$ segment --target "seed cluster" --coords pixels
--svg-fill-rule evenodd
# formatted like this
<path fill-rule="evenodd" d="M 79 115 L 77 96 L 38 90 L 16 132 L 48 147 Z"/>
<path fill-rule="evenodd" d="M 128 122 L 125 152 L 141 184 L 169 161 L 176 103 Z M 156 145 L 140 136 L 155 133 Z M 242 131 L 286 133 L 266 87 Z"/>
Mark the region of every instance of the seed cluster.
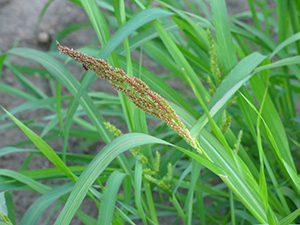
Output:
<path fill-rule="evenodd" d="M 135 77 L 129 77 L 122 69 L 116 68 L 112 68 L 108 63 L 101 59 L 97 59 L 95 58 L 61 45 L 57 42 L 58 47 L 59 51 L 63 54 L 67 55 L 76 61 L 84 65 L 86 69 L 94 71 L 99 77 L 107 80 L 111 84 L 113 88 L 124 93 L 137 107 L 150 114 L 166 122 L 169 127 L 171 128 L 187 141 L 190 144 L 198 150 L 195 140 L 191 137 L 189 132 L 184 125 L 173 109 L 169 105 L 167 101 L 161 96 L 157 93 L 151 90 L 148 85 L 141 80 Z"/>

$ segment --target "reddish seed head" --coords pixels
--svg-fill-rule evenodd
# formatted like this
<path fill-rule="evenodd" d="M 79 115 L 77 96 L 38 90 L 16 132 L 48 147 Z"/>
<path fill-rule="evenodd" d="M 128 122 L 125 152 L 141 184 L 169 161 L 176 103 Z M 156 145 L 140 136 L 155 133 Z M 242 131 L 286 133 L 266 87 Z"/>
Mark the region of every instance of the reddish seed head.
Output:
<path fill-rule="evenodd" d="M 141 80 L 137 78 L 133 78 L 128 76 L 124 71 L 118 68 L 113 68 L 107 63 L 101 59 L 97 59 L 91 56 L 73 50 L 61 45 L 57 42 L 58 48 L 61 53 L 67 55 L 79 63 L 82 64 L 82 68 L 87 71 L 92 70 L 96 73 L 98 77 L 108 80 L 111 85 L 117 90 L 122 92 L 138 107 L 144 111 L 164 121 L 176 132 L 195 148 L 198 149 L 198 147 L 188 131 L 185 126 L 177 115 L 175 111 L 170 107 L 168 103 L 163 97 L 151 90 L 149 86 Z M 84 64 L 87 63 L 88 67 Z"/>

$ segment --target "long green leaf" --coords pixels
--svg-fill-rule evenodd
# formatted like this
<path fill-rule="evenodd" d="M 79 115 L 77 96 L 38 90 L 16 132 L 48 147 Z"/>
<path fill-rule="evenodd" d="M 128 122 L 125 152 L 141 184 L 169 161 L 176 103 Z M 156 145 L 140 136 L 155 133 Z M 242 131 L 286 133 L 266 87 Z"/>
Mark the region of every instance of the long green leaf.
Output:
<path fill-rule="evenodd" d="M 298 216 L 299 218 L 300 212 L 300 208 L 299 208 L 293 212 L 289 215 L 285 217 L 285 218 L 280 221 L 280 225 L 286 225 L 291 224 Z"/>
<path fill-rule="evenodd" d="M 80 84 L 70 72 L 59 62 L 48 55 L 44 53 L 31 49 L 27 49 L 20 48 L 16 49 L 13 49 L 8 52 L 27 58 L 38 61 L 40 63 L 55 77 L 63 83 L 69 90 L 73 95 L 77 95 L 76 94 L 80 88 Z M 99 133 L 105 141 L 110 142 L 112 135 L 107 131 L 103 125 L 104 120 L 100 113 L 86 93 L 85 92 L 80 100 L 80 103 L 85 110 L 96 127 Z"/>
<path fill-rule="evenodd" d="M 23 217 L 20 223 L 20 225 L 31 225 L 35 224 L 49 206 L 56 201 L 62 196 L 68 193 L 73 189 L 74 183 L 69 183 L 54 189 L 46 193 L 41 197 L 32 205 L 30 207 L 26 212 Z"/>
<path fill-rule="evenodd" d="M 61 224 L 68 224 L 71 220 L 76 212 L 89 189 L 94 182 L 109 164 L 113 160 L 120 154 L 125 151 L 134 147 L 147 144 L 152 144 L 156 143 L 165 144 L 169 144 L 166 142 L 151 136 L 143 134 L 133 133 L 129 133 L 115 139 L 102 149 L 100 153 L 98 154 L 81 175 L 74 187 L 74 188 L 69 197 L 65 206 L 57 219 L 55 223 L 56 225 Z"/>
<path fill-rule="evenodd" d="M 116 203 L 118 190 L 121 184 L 123 179 L 126 175 L 126 174 L 116 171 L 110 175 L 110 176 L 106 184 L 102 197 L 101 205 L 99 213 L 98 224 L 101 225 L 110 225 L 112 221 L 115 205 Z"/>
<path fill-rule="evenodd" d="M 21 174 L 21 173 L 15 171 L 4 169 L 0 169 L 0 176 L 6 176 L 18 181 L 27 185 L 35 191 L 42 194 L 46 193 L 46 192 L 51 190 L 51 188 L 36 181 L 31 178 Z"/>
<path fill-rule="evenodd" d="M 234 46 L 232 40 L 230 31 L 229 27 L 229 23 L 227 15 L 226 5 L 225 4 L 225 0 L 213 0 L 211 1 L 213 17 L 214 25 L 216 32 L 217 36 L 217 40 L 220 51 L 219 50 L 220 56 L 221 61 L 222 59 L 222 65 L 224 69 L 224 74 L 228 74 L 233 67 L 237 64 L 237 58 L 235 52 Z"/>
<path fill-rule="evenodd" d="M 118 30 L 110 40 L 104 47 L 101 53 L 101 57 L 105 59 L 111 51 L 115 49 L 119 44 L 121 42 L 127 37 L 134 31 L 143 25 L 152 21 L 156 19 L 172 15 L 173 13 L 157 8 L 150 8 L 152 9 L 147 9 L 142 11 L 128 21 L 120 28 Z"/>
<path fill-rule="evenodd" d="M 214 94 L 208 106 L 210 109 L 210 114 L 213 118 L 218 112 L 219 116 L 220 114 L 230 99 L 242 85 L 250 79 L 253 74 L 250 74 L 266 57 L 256 52 L 246 57 L 238 63 L 226 77 L 222 82 Z M 208 121 L 208 119 L 203 116 L 195 123 L 190 132 L 192 136 L 197 136 Z"/>
<path fill-rule="evenodd" d="M 59 168 L 60 168 L 62 172 L 66 174 L 71 180 L 76 181 L 77 178 L 69 169 L 58 156 L 48 144 L 41 138 L 27 127 L 16 118 L 10 113 L 2 107 L 2 108 L 10 117 L 19 127 L 28 137 L 45 156 L 55 165 Z"/>

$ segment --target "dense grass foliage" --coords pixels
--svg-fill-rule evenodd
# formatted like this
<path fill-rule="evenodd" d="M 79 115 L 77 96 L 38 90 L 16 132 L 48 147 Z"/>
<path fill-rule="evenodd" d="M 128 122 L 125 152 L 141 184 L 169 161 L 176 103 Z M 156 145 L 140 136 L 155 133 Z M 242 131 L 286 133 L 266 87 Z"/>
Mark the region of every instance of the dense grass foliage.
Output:
<path fill-rule="evenodd" d="M 84 9 L 96 34 L 97 43 L 95 47 L 88 43 L 78 50 L 107 62 L 105 79 L 120 79 L 118 68 L 123 68 L 123 78 L 129 82 L 137 81 L 141 86 L 131 83 L 130 92 L 120 83 L 115 94 L 94 91 L 90 86 L 97 80 L 95 64 L 84 60 L 85 55 L 80 55 L 79 64 L 65 55 L 60 55 L 55 44 L 55 40 L 71 48 L 64 40 L 67 35 L 88 25 L 69 26 L 57 34 L 47 53 L 27 48 L 13 48 L 0 56 L 0 71 L 5 67 L 13 73 L 25 91 L 1 82 L 0 90 L 23 99 L 27 102 L 9 110 L 3 108 L 1 129 L 21 129 L 29 139 L 0 149 L 0 156 L 20 152 L 29 152 L 20 172 L 0 167 L 0 208 L 2 224 L 36 224 L 43 214 L 57 225 L 69 224 L 74 217 L 86 224 L 159 224 L 167 218 L 174 224 L 279 224 L 300 223 L 298 216 L 300 212 L 299 143 L 299 109 L 300 49 L 300 8 L 296 0 L 287 1 L 277 0 L 275 9 L 268 8 L 266 1 L 248 0 L 250 11 L 228 17 L 225 0 L 211 0 L 209 5 L 204 0 L 190 1 L 153 1 L 135 0 L 130 4 L 136 4 L 134 12 L 121 0 L 112 1 L 70 0 Z M 42 196 L 22 215 L 16 215 L 13 201 L 15 191 L 29 190 Z M 34 73 L 47 80 L 56 92 L 52 95 L 46 93 L 27 78 Z M 52 168 L 33 170 L 27 167 L 35 154 L 45 157 L 53 164 Z M 81 142 L 79 148 L 92 149 L 100 142 L 105 143 L 105 147 L 97 150 L 95 154 L 73 153 L 70 142 L 71 138 Z M 14 114 L 40 109 L 46 109 L 50 114 L 31 120 L 21 120 Z M 42 69 L 11 63 L 11 54 L 40 63 Z M 155 74 L 143 66 L 142 54 L 147 56 L 148 60 L 164 68 L 165 74 Z M 81 207 L 83 200 L 92 201 L 98 216 L 93 217 Z M 83 62 L 85 74 L 79 82 L 68 68 L 81 66 Z M 51 139 L 62 141 L 61 149 L 55 149 L 46 142 Z M 141 56 L 137 63 L 131 59 L 131 51 L 137 51 Z M 48 2 L 40 16 L 43 15 L 52 1 Z M 176 83 L 180 88 L 170 87 L 170 83 Z M 35 149 L 28 147 L 34 143 Z M 114 29 L 114 36 L 109 32 Z M 112 86 L 117 84 L 110 80 Z M 175 128 L 171 119 L 176 122 Z"/>

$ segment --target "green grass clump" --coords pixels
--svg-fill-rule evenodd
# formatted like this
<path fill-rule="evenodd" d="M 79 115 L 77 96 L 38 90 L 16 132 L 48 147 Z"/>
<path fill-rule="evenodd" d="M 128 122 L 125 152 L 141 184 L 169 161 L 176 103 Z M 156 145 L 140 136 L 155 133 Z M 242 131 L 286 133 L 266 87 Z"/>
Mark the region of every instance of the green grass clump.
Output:
<path fill-rule="evenodd" d="M 48 53 L 26 48 L 13 48 L 0 56 L 0 70 L 5 67 L 13 73 L 27 92 L 0 82 L 0 90 L 28 101 L 10 110 L 3 109 L 1 130 L 18 126 L 29 139 L 0 148 L 0 156 L 12 153 L 29 152 L 20 171 L 0 168 L 0 211 L 3 224 L 36 224 L 45 212 L 45 223 L 52 220 L 57 224 L 68 225 L 75 216 L 85 224 L 160 224 L 161 219 L 170 218 L 173 224 L 281 224 L 300 223 L 298 216 L 300 212 L 299 143 L 299 116 L 296 110 L 299 106 L 300 52 L 300 26 L 298 19 L 300 8 L 295 1 L 276 1 L 276 9 L 269 9 L 264 1 L 247 0 L 250 11 L 228 17 L 225 0 L 210 0 L 211 11 L 205 1 L 158 1 L 159 5 L 153 7 L 150 1 L 133 1 L 137 9 L 133 11 L 125 6 L 124 1 L 73 1 L 85 10 L 102 48 L 90 46 L 75 51 L 59 45 L 60 55 L 53 42 Z M 41 194 L 40 198 L 31 205 L 24 215 L 16 215 L 13 202 L 15 190 L 27 190 Z M 154 74 L 142 65 L 144 61 L 134 62 L 130 53 L 135 50 L 166 70 L 166 74 Z M 107 80 L 118 91 L 117 95 L 95 91 L 89 86 L 97 80 L 97 75 Z M 47 80 L 55 92 L 51 95 L 47 94 L 26 77 L 37 73 Z M 45 157 L 53 164 L 52 168 L 34 170 L 27 168 L 35 154 Z M 14 114 L 39 108 L 47 110 L 50 114 L 30 120 L 19 120 Z M 81 142 L 78 148 L 93 149 L 100 140 L 106 145 L 94 154 L 87 155 L 83 152 L 72 153 L 71 137 Z M 12 64 L 9 55 L 17 55 L 41 64 L 44 69 Z M 69 70 L 63 60 L 75 67 L 83 65 L 87 72 L 79 82 Z M 54 39 L 70 47 L 64 40 L 64 36 L 88 25 L 73 26 L 61 30 Z M 98 216 L 94 217 L 81 207 L 83 200 L 91 201 Z M 52 149 L 49 139 L 63 142 L 60 149 Z M 183 88 L 173 88 L 167 83 L 174 80 Z M 271 38 L 271 34 L 278 37 L 279 43 Z M 243 19 L 248 19 L 253 25 L 246 24 Z M 62 94 L 63 87 L 68 90 L 68 94 Z M 108 31 L 113 28 L 115 32 L 113 36 Z M 52 2 L 48 3 L 40 16 Z M 33 142 L 35 149 L 29 148 Z M 132 154 L 122 154 L 129 150 Z M 119 131 L 122 126 L 126 132 Z M 38 136 L 33 130 L 40 131 Z M 56 207 L 48 208 L 55 203 Z M 81 64 L 71 60 L 69 56 Z"/>

